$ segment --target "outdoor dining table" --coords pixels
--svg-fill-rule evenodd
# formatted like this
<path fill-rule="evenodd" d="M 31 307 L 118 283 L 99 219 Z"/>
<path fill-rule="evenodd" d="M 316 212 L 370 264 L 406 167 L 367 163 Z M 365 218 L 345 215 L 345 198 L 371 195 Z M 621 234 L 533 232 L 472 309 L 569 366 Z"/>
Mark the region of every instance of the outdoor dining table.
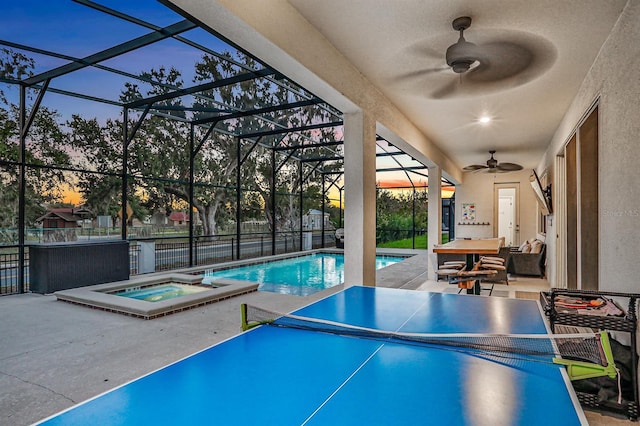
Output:
<path fill-rule="evenodd" d="M 457 239 L 442 245 L 435 245 L 433 249 L 434 253 L 462 254 L 466 254 L 466 270 L 470 271 L 474 268 L 474 263 L 479 260 L 479 255 L 498 255 L 501 244 L 501 240 L 497 238 L 488 238 L 486 239 Z M 467 290 L 471 294 L 480 294 L 480 281 L 476 280 L 472 289 Z"/>

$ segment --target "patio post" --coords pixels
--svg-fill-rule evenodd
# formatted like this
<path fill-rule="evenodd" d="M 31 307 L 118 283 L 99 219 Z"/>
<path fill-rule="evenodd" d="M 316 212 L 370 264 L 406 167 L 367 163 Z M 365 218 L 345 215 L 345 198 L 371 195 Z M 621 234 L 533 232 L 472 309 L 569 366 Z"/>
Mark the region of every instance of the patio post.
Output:
<path fill-rule="evenodd" d="M 127 189 L 128 183 L 127 179 L 128 151 L 129 140 L 128 131 L 128 108 L 124 106 L 123 115 L 123 145 L 122 162 L 121 185 L 121 240 L 127 240 Z"/>
<path fill-rule="evenodd" d="M 322 198 L 321 203 L 322 207 L 322 211 L 321 238 L 321 247 L 325 249 L 325 215 L 326 205 L 325 200 L 326 200 L 325 196 L 327 191 L 325 187 L 325 178 L 324 174 L 321 174 L 322 182 L 322 192 L 321 190 Z"/>
<path fill-rule="evenodd" d="M 277 168 L 276 159 L 276 153 L 274 149 L 271 149 L 271 158 L 272 170 L 270 186 L 271 186 L 271 205 L 272 223 L 271 236 L 272 242 L 271 246 L 272 250 L 272 255 L 277 254 L 276 249 L 276 211 L 276 166 Z"/>
<path fill-rule="evenodd" d="M 238 242 L 236 246 L 236 260 L 239 260 L 241 255 L 241 248 L 240 244 L 241 240 L 241 195 L 241 181 L 242 153 L 241 148 L 242 138 L 236 138 L 237 144 L 237 151 L 236 153 L 237 157 L 236 176 L 236 238 Z"/>
<path fill-rule="evenodd" d="M 195 157 L 196 154 L 194 150 L 195 128 L 194 124 L 190 122 L 189 147 L 189 189 L 188 187 L 189 194 L 189 218 L 188 229 L 189 251 L 189 265 L 190 267 L 194 265 L 194 229 L 193 222 L 194 179 Z M 195 262 L 198 261 L 196 257 Z"/>
<path fill-rule="evenodd" d="M 339 191 L 339 227 L 343 227 L 343 219 L 342 215 L 343 207 L 342 197 L 343 193 L 343 188 L 340 188 Z"/>
<path fill-rule="evenodd" d="M 20 101 L 19 120 L 20 132 L 19 183 L 18 229 L 18 246 L 19 253 L 18 272 L 18 293 L 24 293 L 25 283 L 24 269 L 25 259 L 25 222 L 26 218 L 25 209 L 26 202 L 25 201 L 26 171 L 25 161 L 26 163 L 26 85 L 20 85 Z"/>
<path fill-rule="evenodd" d="M 360 111 L 344 114 L 344 150 L 345 154 L 344 173 L 346 205 L 345 216 L 345 286 L 361 285 L 375 286 L 376 279 L 375 260 L 376 250 L 376 123 L 374 117 L 367 112 Z"/>
<path fill-rule="evenodd" d="M 300 160 L 299 163 L 299 212 L 299 241 L 300 251 L 304 250 L 303 249 L 303 212 L 303 208 L 304 196 L 303 192 L 304 184 L 303 164 Z"/>
<path fill-rule="evenodd" d="M 434 166 L 428 167 L 428 216 L 427 245 L 429 262 L 428 271 L 432 272 L 432 276 L 437 280 L 436 272 L 438 268 L 437 254 L 433 252 L 433 246 L 441 244 L 442 226 L 442 213 L 441 184 L 442 172 L 440 167 Z"/>
<path fill-rule="evenodd" d="M 416 195 L 415 185 L 412 184 L 412 248 L 415 249 L 416 227 L 415 225 L 416 221 L 416 205 L 415 201 Z"/>

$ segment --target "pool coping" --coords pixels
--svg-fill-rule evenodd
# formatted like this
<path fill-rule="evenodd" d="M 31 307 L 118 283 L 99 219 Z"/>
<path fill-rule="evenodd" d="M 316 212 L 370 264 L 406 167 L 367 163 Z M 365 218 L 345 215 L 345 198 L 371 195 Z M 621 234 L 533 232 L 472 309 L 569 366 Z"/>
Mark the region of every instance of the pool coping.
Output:
<path fill-rule="evenodd" d="M 145 286 L 170 282 L 188 285 L 200 285 L 202 277 L 183 273 L 171 272 L 136 277 L 128 280 L 64 290 L 55 292 L 57 300 L 145 319 L 150 319 L 201 306 L 246 293 L 257 291 L 258 283 L 234 280 L 217 280 L 214 287 L 201 287 L 205 290 L 175 298 L 155 302 L 151 302 L 109 294 L 109 292 L 113 292 L 134 286 Z"/>

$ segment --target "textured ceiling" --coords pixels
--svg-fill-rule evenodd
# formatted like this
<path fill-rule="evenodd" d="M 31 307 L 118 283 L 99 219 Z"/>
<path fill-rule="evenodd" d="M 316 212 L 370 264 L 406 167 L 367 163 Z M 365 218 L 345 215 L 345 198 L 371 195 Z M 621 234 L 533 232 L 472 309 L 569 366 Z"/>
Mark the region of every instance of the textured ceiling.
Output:
<path fill-rule="evenodd" d="M 483 164 L 489 157 L 488 150 L 497 150 L 496 157 L 500 162 L 515 162 L 529 169 L 536 166 L 581 83 L 625 5 L 627 0 L 427 0 L 289 0 L 290 4 L 320 32 L 449 157 L 461 167 L 473 164 Z M 472 25 L 465 33 L 466 40 L 482 46 L 498 46 L 499 55 L 493 57 L 492 66 L 499 71 L 509 63 L 517 60 L 523 46 L 535 55 L 521 63 L 522 71 L 511 78 L 484 78 L 480 68 L 461 77 L 446 69 L 445 54 L 447 47 L 457 41 L 459 35 L 451 28 L 451 22 L 458 16 L 471 16 Z M 476 122 L 483 114 L 492 117 L 491 123 L 484 125 Z"/>

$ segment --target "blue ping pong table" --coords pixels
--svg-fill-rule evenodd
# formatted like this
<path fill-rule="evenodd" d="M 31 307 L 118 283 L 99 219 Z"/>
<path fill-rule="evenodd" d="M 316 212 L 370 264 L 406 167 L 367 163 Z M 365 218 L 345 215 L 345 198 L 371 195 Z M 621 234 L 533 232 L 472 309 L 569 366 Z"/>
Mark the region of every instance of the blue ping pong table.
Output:
<path fill-rule="evenodd" d="M 429 348 L 294 329 L 260 326 L 110 391 L 45 420 L 45 424 L 84 425 L 88 424 L 173 425 L 215 424 L 220 425 L 387 425 L 439 424 L 458 425 L 562 425 L 587 424 L 563 367 L 557 365 L 519 360 L 495 360 L 456 351 Z M 296 314 L 373 328 L 409 332 L 540 334 L 548 331 L 538 303 L 534 301 L 363 287 L 352 287 L 298 310 Z"/>

